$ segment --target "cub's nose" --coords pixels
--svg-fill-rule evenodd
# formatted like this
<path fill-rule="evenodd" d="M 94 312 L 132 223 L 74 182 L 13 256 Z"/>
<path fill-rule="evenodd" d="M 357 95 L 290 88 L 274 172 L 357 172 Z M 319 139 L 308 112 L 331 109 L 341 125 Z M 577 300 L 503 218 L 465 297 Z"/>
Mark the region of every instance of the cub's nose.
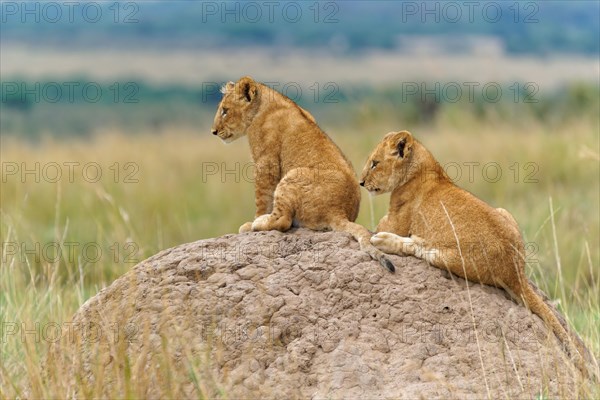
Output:
<path fill-rule="evenodd" d="M 218 130 L 212 129 L 211 131 L 213 135 L 217 135 L 218 132 L 216 131 Z"/>
<path fill-rule="evenodd" d="M 361 184 L 359 185 L 364 187 L 365 183 L 365 181 L 362 181 L 358 184 Z"/>

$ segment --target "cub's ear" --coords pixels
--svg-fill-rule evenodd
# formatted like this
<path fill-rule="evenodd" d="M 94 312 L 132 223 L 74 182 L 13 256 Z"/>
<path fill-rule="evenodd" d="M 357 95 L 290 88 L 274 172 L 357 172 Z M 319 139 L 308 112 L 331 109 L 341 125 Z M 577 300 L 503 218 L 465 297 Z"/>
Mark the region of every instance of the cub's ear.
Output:
<path fill-rule="evenodd" d="M 222 86 L 221 90 L 220 90 L 222 94 L 226 94 L 229 93 L 233 91 L 235 85 L 234 82 L 230 81 L 226 83 L 226 84 Z"/>
<path fill-rule="evenodd" d="M 258 89 L 255 81 L 251 77 L 247 76 L 242 78 L 238 82 L 239 87 L 241 96 L 239 97 L 249 102 L 251 102 L 255 97 Z"/>
<path fill-rule="evenodd" d="M 221 91 L 224 95 L 226 93 L 232 92 L 234 87 L 235 87 L 235 83 L 234 83 L 230 81 L 228 82 L 227 82 Z"/>
<path fill-rule="evenodd" d="M 397 134 L 395 149 L 392 155 L 397 155 L 401 158 L 403 158 L 410 153 L 413 143 L 413 138 L 411 133 L 407 131 L 402 131 Z"/>

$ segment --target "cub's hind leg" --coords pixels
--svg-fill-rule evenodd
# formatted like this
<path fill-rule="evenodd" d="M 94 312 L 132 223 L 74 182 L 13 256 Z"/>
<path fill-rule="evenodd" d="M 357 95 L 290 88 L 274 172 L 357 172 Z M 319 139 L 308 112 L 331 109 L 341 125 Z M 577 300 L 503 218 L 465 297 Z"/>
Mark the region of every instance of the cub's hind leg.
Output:
<path fill-rule="evenodd" d="M 280 181 L 275 190 L 272 212 L 257 217 L 252 223 L 251 227 L 252 231 L 261 231 L 276 230 L 284 232 L 291 228 L 295 212 L 297 208 L 299 199 L 298 196 L 298 172 L 291 171 Z"/>

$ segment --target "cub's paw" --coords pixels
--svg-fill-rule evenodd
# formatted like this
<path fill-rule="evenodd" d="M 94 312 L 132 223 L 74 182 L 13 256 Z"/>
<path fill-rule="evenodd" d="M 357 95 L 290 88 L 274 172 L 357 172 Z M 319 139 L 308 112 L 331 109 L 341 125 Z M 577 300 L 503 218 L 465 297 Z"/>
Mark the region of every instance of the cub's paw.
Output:
<path fill-rule="evenodd" d="M 422 238 L 418 236 L 413 234 L 414 235 L 410 235 L 410 237 L 406 239 L 411 239 L 416 244 L 422 246 L 425 244 L 425 240 Z"/>
<path fill-rule="evenodd" d="M 424 240 L 417 236 L 411 237 L 405 237 L 387 232 L 380 232 L 371 237 L 371 244 L 372 244 L 385 253 L 413 255 L 417 255 Z"/>
<path fill-rule="evenodd" d="M 238 231 L 239 233 L 243 233 L 252 231 L 252 222 L 247 222 L 240 226 Z"/>
<path fill-rule="evenodd" d="M 401 249 L 401 243 L 400 241 L 401 237 L 395 234 L 388 232 L 380 232 L 371 237 L 370 242 L 376 247 L 382 251 L 386 253 L 398 253 Z"/>
<path fill-rule="evenodd" d="M 269 225 L 271 214 L 265 214 L 258 217 L 252 222 L 251 226 L 251 230 L 254 231 L 261 231 L 270 230 L 270 223 Z"/>

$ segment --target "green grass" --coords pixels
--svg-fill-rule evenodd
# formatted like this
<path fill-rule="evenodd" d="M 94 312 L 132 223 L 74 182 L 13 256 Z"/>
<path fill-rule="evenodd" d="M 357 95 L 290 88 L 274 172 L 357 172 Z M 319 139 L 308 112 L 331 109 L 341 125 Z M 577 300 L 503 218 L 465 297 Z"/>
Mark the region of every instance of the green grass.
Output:
<path fill-rule="evenodd" d="M 250 153 L 245 139 L 226 146 L 209 134 L 209 119 L 193 133 L 172 127 L 159 134 L 128 136 L 119 132 L 99 134 L 87 139 L 45 140 L 33 143 L 6 136 L 2 140 L 3 181 L 0 196 L 2 259 L 0 271 L 0 301 L 2 324 L 0 398 L 19 396 L 28 386 L 41 397 L 61 397 L 64 382 L 41 383 L 41 361 L 48 350 L 48 341 L 31 335 L 10 334 L 12 323 L 32 329 L 37 324 L 67 322 L 82 303 L 145 258 L 171 246 L 234 232 L 254 214 L 253 184 L 249 178 Z M 527 273 L 559 306 L 596 355 L 600 353 L 600 282 L 599 141 L 597 120 L 583 119 L 549 127 L 535 121 L 509 122 L 502 118 L 489 118 L 485 123 L 447 113 L 432 124 L 414 127 L 400 126 L 392 119 L 357 118 L 356 124 L 341 123 L 324 127 L 351 159 L 358 173 L 372 148 L 387 131 L 409 128 L 434 154 L 444 166 L 460 165 L 462 174 L 456 182 L 494 206 L 506 208 L 514 215 L 531 250 Z M 373 198 L 374 216 L 370 215 L 369 198 L 365 193 L 358 222 L 370 228 L 386 213 L 388 196 Z M 483 166 L 496 162 L 503 174 L 496 182 L 493 175 L 483 175 Z M 29 169 L 40 163 L 39 182 L 34 174 L 21 175 L 22 163 Z M 44 181 L 54 176 L 53 162 L 61 167 L 62 177 L 57 183 Z M 100 181 L 93 182 L 95 168 L 93 162 L 103 172 Z M 5 176 L 6 168 L 17 165 L 20 173 Z M 71 182 L 67 162 L 76 162 Z M 474 162 L 473 178 L 468 178 L 468 162 Z M 217 166 L 217 174 L 206 174 Z"/>

